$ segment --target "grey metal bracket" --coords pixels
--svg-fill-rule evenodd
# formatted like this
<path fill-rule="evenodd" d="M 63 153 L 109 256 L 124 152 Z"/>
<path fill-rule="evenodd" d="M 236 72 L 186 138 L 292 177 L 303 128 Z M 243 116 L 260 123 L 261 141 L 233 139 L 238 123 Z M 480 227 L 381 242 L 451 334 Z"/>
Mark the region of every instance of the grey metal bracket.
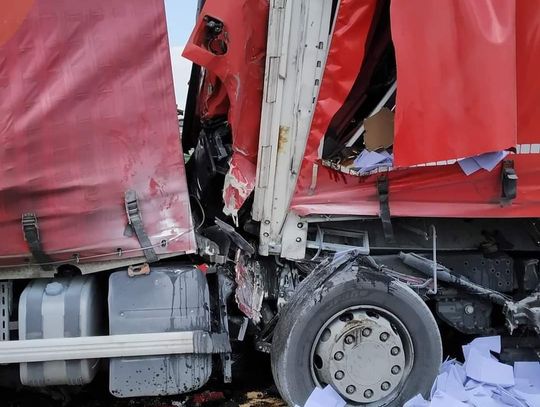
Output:
<path fill-rule="evenodd" d="M 13 294 L 12 296 L 13 286 L 13 281 L 1 281 L 0 284 L 0 341 L 10 341 L 10 316 L 12 308 Z"/>
<path fill-rule="evenodd" d="M 138 204 L 137 193 L 133 190 L 128 190 L 125 194 L 125 207 L 129 225 L 135 234 L 146 258 L 149 263 L 155 262 L 159 260 L 157 255 L 145 230 L 143 225 L 141 212 Z"/>
<path fill-rule="evenodd" d="M 232 383 L 232 357 L 230 349 L 227 304 L 228 299 L 232 293 L 234 284 L 226 275 L 218 271 L 219 301 L 220 306 L 219 309 L 220 324 L 223 335 L 229 345 L 229 351 L 220 354 L 222 365 L 224 381 L 226 383 Z"/>

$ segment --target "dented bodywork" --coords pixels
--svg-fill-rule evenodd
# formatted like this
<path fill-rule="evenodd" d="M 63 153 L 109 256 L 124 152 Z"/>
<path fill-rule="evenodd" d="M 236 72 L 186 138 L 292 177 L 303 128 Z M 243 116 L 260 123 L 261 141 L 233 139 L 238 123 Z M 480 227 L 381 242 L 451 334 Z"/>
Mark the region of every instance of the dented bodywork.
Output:
<path fill-rule="evenodd" d="M 260 121 L 260 109 L 263 93 L 264 68 L 266 53 L 266 40 L 268 21 L 268 1 L 236 0 L 224 3 L 218 0 L 207 0 L 201 11 L 194 31 L 184 51 L 183 56 L 204 68 L 206 77 L 214 79 L 204 81 L 199 103 L 207 107 L 202 118 L 207 119 L 219 116 L 225 113 L 232 132 L 232 146 L 233 152 L 230 162 L 230 169 L 225 180 L 223 195 L 226 213 L 234 216 L 254 189 Z M 223 106 L 227 106 L 228 110 L 224 113 Z"/>

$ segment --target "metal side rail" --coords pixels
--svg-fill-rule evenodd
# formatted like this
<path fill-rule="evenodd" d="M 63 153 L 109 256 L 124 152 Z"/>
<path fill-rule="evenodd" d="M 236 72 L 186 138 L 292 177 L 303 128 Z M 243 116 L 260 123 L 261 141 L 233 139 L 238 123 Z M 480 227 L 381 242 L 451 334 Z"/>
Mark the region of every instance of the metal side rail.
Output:
<path fill-rule="evenodd" d="M 196 354 L 231 353 L 228 335 L 224 334 L 213 334 L 203 331 L 190 331 L 188 332 L 172 332 L 83 337 L 58 338 L 26 340 L 0 341 L 0 364 L 38 362 L 85 359 L 110 358 L 138 356 L 148 356 L 182 354 Z"/>

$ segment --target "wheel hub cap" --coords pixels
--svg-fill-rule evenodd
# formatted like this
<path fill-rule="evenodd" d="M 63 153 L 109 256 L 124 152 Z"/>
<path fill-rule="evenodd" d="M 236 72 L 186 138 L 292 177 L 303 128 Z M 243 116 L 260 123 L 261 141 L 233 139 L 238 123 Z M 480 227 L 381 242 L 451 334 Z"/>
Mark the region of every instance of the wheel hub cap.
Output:
<path fill-rule="evenodd" d="M 397 328 L 386 318 L 381 314 L 360 309 L 345 312 L 330 321 L 321 331 L 313 352 L 313 372 L 318 383 L 330 384 L 346 399 L 358 404 L 372 404 L 387 398 L 398 389 L 402 381 L 410 369 L 407 356 L 411 351 L 401 337 Z"/>

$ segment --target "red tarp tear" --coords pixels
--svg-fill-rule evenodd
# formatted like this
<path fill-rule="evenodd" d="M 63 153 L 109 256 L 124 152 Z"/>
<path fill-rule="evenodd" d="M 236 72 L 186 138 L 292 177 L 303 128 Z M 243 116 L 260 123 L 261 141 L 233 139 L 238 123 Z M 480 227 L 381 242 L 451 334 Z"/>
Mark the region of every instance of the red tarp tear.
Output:
<path fill-rule="evenodd" d="M 183 56 L 206 69 L 221 80 L 226 89 L 230 104 L 228 119 L 231 127 L 233 140 L 233 155 L 230 168 L 224 188 L 225 213 L 235 216 L 242 205 L 254 188 L 258 147 L 264 76 L 269 5 L 268 0 L 233 0 L 225 2 L 221 0 L 207 0 L 201 12 L 195 29 L 184 51 Z M 211 52 L 206 41 L 206 20 L 207 15 L 225 24 L 223 37 L 226 43 L 226 52 L 221 55 Z"/>
<path fill-rule="evenodd" d="M 68 260 L 78 256 L 80 262 L 117 259 L 142 255 L 137 237 L 125 235 L 127 220 L 123 194 L 130 189 L 137 191 L 145 229 L 158 254 L 194 252 L 195 246 L 175 104 L 163 0 L 26 0 L 0 2 L 0 142 L 0 235 L 5 237 L 0 246 L 0 258 L 3 265 L 25 264 L 29 250 L 22 233 L 21 216 L 29 211 L 37 215 L 43 250 L 55 260 Z"/>
<path fill-rule="evenodd" d="M 513 2 L 494 0 L 478 2 L 446 0 L 427 2 L 420 0 L 393 0 L 393 18 L 398 11 L 398 27 L 393 30 L 398 56 L 398 111 L 401 128 L 396 136 L 402 144 L 395 146 L 395 154 L 401 154 L 400 165 L 439 161 L 441 165 L 402 169 L 388 172 L 390 212 L 394 216 L 478 217 L 540 217 L 540 211 L 540 70 L 540 8 L 535 0 Z M 333 214 L 378 216 L 380 208 L 376 186 L 379 175 L 360 177 L 348 175 L 320 166 L 315 189 L 311 195 L 304 189 L 298 188 L 290 208 L 299 215 Z M 517 154 L 510 154 L 507 158 L 513 160 L 519 177 L 517 199 L 508 206 L 501 206 L 501 174 L 500 165 L 490 172 L 482 170 L 468 177 L 463 173 L 458 164 L 446 165 L 446 160 L 514 146 L 517 138 Z M 361 55 L 365 39 L 357 37 L 352 47 Z M 313 162 L 315 142 L 307 152 L 304 164 Z M 448 100 L 455 104 L 463 100 L 464 106 L 450 110 Z M 324 133 L 314 120 L 312 135 Z M 308 172 L 304 169 L 305 185 L 312 174 L 310 165 Z M 423 58 L 402 62 L 411 55 Z M 402 44 L 397 35 L 410 39 Z M 341 43 L 333 41 L 332 47 L 338 47 Z M 324 76 L 331 77 L 333 71 L 327 71 Z M 409 144 L 402 143 L 407 137 Z M 342 67 L 333 67 L 338 72 Z"/>
<path fill-rule="evenodd" d="M 516 2 L 505 0 L 473 1 L 466 0 L 392 0 L 391 5 L 392 35 L 396 51 L 398 88 L 396 105 L 394 153 L 396 166 L 403 167 L 429 162 L 474 156 L 482 153 L 503 150 L 515 146 L 517 133 L 516 88 Z"/>
<path fill-rule="evenodd" d="M 378 0 L 342 0 L 339 7 L 318 99 L 315 109 L 313 119 L 299 176 L 297 190 L 301 193 L 307 192 L 312 180 L 313 168 L 319 157 L 319 150 L 321 141 L 327 130 L 333 117 L 343 105 L 353 86 L 362 66 L 364 59 L 364 51 Z"/>

